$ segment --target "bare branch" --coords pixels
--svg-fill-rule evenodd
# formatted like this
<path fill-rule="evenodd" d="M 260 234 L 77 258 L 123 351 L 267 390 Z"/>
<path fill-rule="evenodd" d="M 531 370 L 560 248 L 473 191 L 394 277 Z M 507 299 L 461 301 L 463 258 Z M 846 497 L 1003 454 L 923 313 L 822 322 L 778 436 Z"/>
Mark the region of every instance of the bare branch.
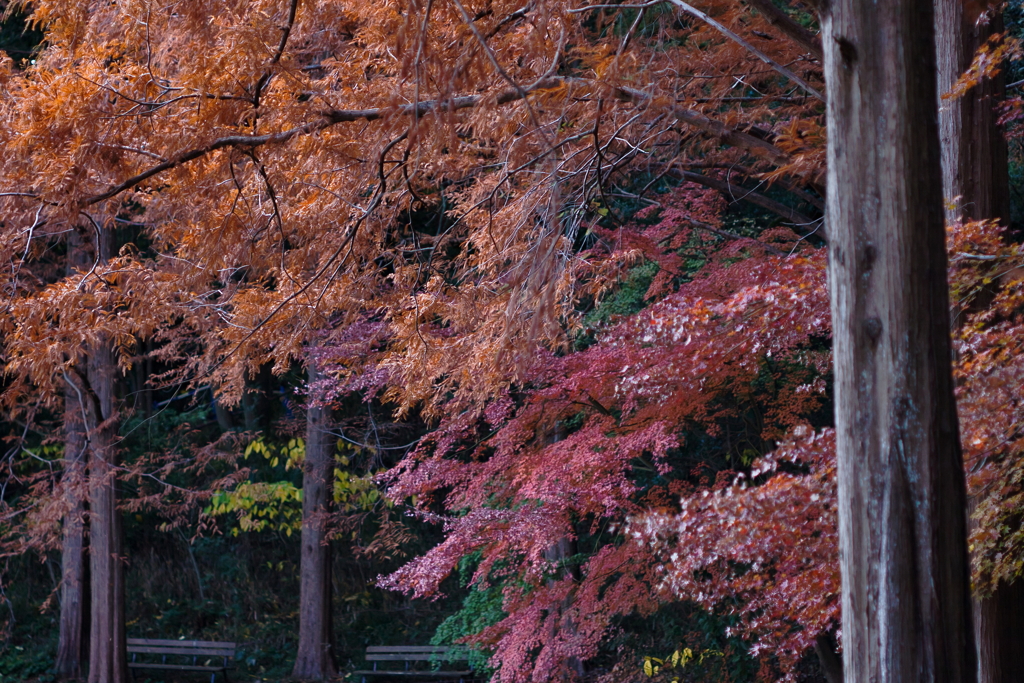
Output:
<path fill-rule="evenodd" d="M 766 157 L 776 165 L 783 166 L 791 161 L 790 156 L 771 143 L 753 135 L 736 130 L 710 118 L 695 110 L 676 106 L 671 106 L 670 111 L 679 121 L 720 139 L 724 144 L 745 149 L 755 154 Z M 650 103 L 652 98 L 644 92 L 630 88 L 622 87 L 616 89 L 616 95 L 619 99 L 641 104 Z"/>
<path fill-rule="evenodd" d="M 819 37 L 808 30 L 791 18 L 770 0 L 746 0 L 747 4 L 759 11 L 769 23 L 802 47 L 818 60 L 822 60 L 822 47 Z"/>
<path fill-rule="evenodd" d="M 286 25 L 282 29 L 283 34 L 277 49 L 264 72 L 255 86 L 252 98 L 253 105 L 258 108 L 262 91 L 270 79 L 273 73 L 273 67 L 277 65 L 282 57 L 295 21 L 298 0 L 291 0 L 289 8 L 289 12 Z"/>
<path fill-rule="evenodd" d="M 705 22 L 753 54 L 773 69 L 800 87 L 809 94 L 824 102 L 825 96 L 810 85 L 791 70 L 779 64 L 728 28 L 705 13 L 680 0 L 667 0 L 680 8 L 684 12 Z"/>
<path fill-rule="evenodd" d="M 182 151 L 101 193 L 84 199 L 81 206 L 90 206 L 114 197 L 148 179 L 221 149 L 232 148 L 247 150 L 270 144 L 283 144 L 296 137 L 315 133 L 340 123 L 378 120 L 387 116 L 424 116 L 433 112 L 454 111 L 476 107 L 488 101 L 488 95 L 467 95 L 448 99 L 431 100 L 397 106 L 357 110 L 344 110 L 334 109 L 323 111 L 317 119 L 287 130 L 259 135 L 237 135 L 218 138 L 202 146 Z M 679 121 L 720 139 L 724 144 L 743 149 L 766 158 L 780 167 L 790 162 L 790 156 L 771 143 L 748 133 L 741 132 L 707 117 L 698 111 L 677 106 L 668 106 L 669 110 Z M 491 100 L 499 106 L 523 99 L 531 93 L 573 83 L 588 83 L 577 79 L 548 76 L 521 88 L 504 90 Z M 621 87 L 614 90 L 617 99 L 641 106 L 653 105 L 651 96 L 635 89 Z"/>
<path fill-rule="evenodd" d="M 717 179 L 690 171 L 674 168 L 668 172 L 673 177 L 702 185 L 717 190 L 735 201 L 743 200 L 767 210 L 781 217 L 794 227 L 805 233 L 813 233 L 826 240 L 826 235 L 821 220 L 815 220 L 787 206 L 756 192 L 724 180 Z"/>

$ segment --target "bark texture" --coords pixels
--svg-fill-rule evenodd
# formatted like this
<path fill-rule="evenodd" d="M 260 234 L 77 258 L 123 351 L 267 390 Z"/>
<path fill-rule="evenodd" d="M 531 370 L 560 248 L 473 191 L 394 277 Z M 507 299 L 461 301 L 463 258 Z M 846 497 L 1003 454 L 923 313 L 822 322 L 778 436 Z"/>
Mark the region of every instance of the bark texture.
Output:
<path fill-rule="evenodd" d="M 62 531 L 59 639 L 54 672 L 61 679 L 76 679 L 81 677 L 84 661 L 88 653 L 85 625 L 86 593 L 85 519 L 86 479 L 86 436 L 82 418 L 82 407 L 73 388 L 68 388 L 65 397 L 65 472 L 63 480 L 64 493 L 69 503 L 69 510 L 62 522 Z"/>
<path fill-rule="evenodd" d="M 943 182 L 947 221 L 991 219 L 1001 219 L 1005 223 L 1009 217 L 1009 183 L 1007 142 L 997 122 L 996 104 L 1004 99 L 1005 83 L 1002 74 L 994 79 L 984 81 L 960 99 L 940 100 L 940 126 L 942 146 Z M 1024 588 L 1019 582 L 1011 586 L 1001 584 L 992 596 L 973 599 L 975 639 L 978 653 L 978 679 L 980 683 L 1009 683 L 1018 679 L 1024 666 Z M 940 94 L 947 92 L 969 66 L 975 52 L 992 34 L 1003 30 L 1002 17 L 997 14 L 988 22 L 975 24 L 966 16 L 962 0 L 936 0 L 936 50 L 938 66 L 938 89 Z"/>
<path fill-rule="evenodd" d="M 931 0 L 892 0 L 882 3 L 834 0 L 822 7 L 822 30 L 828 96 L 828 220 L 834 345 L 843 629 L 844 676 L 846 683 L 963 682 L 976 680 L 976 660 L 971 628 L 964 477 L 951 373 L 950 326 L 935 69 L 934 14 Z"/>
<path fill-rule="evenodd" d="M 84 419 L 84 408 L 79 399 L 79 389 L 69 381 L 65 393 L 64 421 L 65 431 L 64 453 L 65 471 L 62 483 L 69 510 L 62 522 L 62 530 L 59 640 L 54 669 L 56 676 L 63 679 L 81 678 L 88 653 L 87 625 L 86 616 L 88 608 L 86 547 L 87 461 L 87 437 Z M 88 259 L 81 236 L 74 229 L 67 234 L 67 271 L 69 275 L 88 266 Z"/>
<path fill-rule="evenodd" d="M 331 597 L 331 548 L 326 542 L 325 527 L 331 504 L 334 466 L 333 451 L 333 438 L 330 433 L 330 409 L 310 406 L 307 411 L 306 451 L 303 467 L 303 510 L 300 575 L 300 624 L 298 652 L 292 677 L 302 680 L 322 680 L 336 676 L 336 666 L 333 655 L 333 644 Z M 309 378 L 311 384 L 317 379 L 318 375 L 311 362 Z"/>
<path fill-rule="evenodd" d="M 1019 580 L 1010 585 L 1000 584 L 994 595 L 974 600 L 974 611 L 979 659 L 979 683 L 1019 683 L 1024 672 L 1024 583 Z"/>
<path fill-rule="evenodd" d="M 90 580 L 90 630 L 89 683 L 127 683 L 129 679 L 126 656 L 124 566 L 121 519 L 117 507 L 116 484 L 116 456 L 117 418 L 115 412 L 115 381 L 116 365 L 114 353 L 108 340 L 101 339 L 90 347 L 87 376 L 79 388 L 86 411 L 89 445 L 88 466 L 89 470 Z M 101 241 L 99 259 L 104 262 L 111 257 L 113 249 L 113 234 L 107 231 Z"/>
<path fill-rule="evenodd" d="M 943 186 L 947 220 L 965 219 L 973 220 L 1009 217 L 1009 183 L 1007 142 L 997 122 L 998 116 L 995 106 L 1002 100 L 1005 87 L 1003 75 L 984 81 L 962 98 L 940 100 L 940 130 L 942 146 Z M 969 66 L 976 51 L 992 34 L 1003 30 L 1001 15 L 996 15 L 989 22 L 974 24 L 966 17 L 962 0 L 935 0 L 936 22 L 936 51 L 939 95 L 946 93 Z"/>

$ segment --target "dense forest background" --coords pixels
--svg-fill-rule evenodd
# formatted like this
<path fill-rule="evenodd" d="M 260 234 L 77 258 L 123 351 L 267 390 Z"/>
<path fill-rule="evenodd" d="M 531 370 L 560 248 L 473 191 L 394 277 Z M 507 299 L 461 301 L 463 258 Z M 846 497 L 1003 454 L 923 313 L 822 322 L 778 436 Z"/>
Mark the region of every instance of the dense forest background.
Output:
<path fill-rule="evenodd" d="M 330 644 L 339 675 L 361 667 L 367 645 L 470 643 L 477 669 L 502 680 L 832 681 L 828 669 L 838 645 L 833 390 L 824 229 L 824 140 L 820 42 L 813 2 L 712 2 L 691 13 L 657 2 L 560 13 L 542 3 L 386 3 L 307 19 L 294 4 L 251 11 L 230 4 L 223 22 L 124 34 L 112 9 L 80 15 L 59 3 L 10 4 L 0 26 L 4 73 L 5 409 L 0 473 L 0 681 L 56 681 L 73 443 L 111 429 L 128 637 L 238 641 L 238 680 L 282 680 L 293 674 L 299 645 L 304 473 L 312 456 L 329 463 L 324 506 L 316 514 L 329 551 Z M 1007 142 L 1003 215 L 979 215 L 966 205 L 948 210 L 957 380 L 976 524 L 975 586 L 984 595 L 1021 575 L 1020 502 L 1024 485 L 1015 381 L 1021 336 L 1021 239 L 1024 236 L 1024 5 L 1012 1 L 993 14 L 992 37 L 959 87 L 1000 117 L 999 136 Z M 111 385 L 102 400 L 94 371 L 106 343 Z M 364 132 L 339 141 L 330 126 L 361 120 Z M 87 415 L 81 391 L 95 387 L 102 420 Z"/>

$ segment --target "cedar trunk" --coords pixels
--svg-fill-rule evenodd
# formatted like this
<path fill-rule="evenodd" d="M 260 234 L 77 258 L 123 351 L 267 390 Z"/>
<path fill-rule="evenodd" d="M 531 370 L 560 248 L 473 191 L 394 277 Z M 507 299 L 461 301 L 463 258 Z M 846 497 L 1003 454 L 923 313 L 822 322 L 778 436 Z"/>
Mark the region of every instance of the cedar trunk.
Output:
<path fill-rule="evenodd" d="M 890 0 L 880 3 L 833 0 L 821 12 L 828 100 L 828 224 L 834 345 L 844 669 L 846 683 L 967 682 L 976 680 L 976 660 L 971 629 L 964 477 L 951 373 L 950 326 L 935 69 L 934 14 L 931 0 Z"/>
<path fill-rule="evenodd" d="M 303 514 L 301 543 L 299 637 L 298 653 L 292 677 L 302 680 L 320 680 L 334 677 L 337 671 L 332 652 L 331 548 L 326 539 L 326 524 L 332 493 L 334 467 L 333 442 L 330 432 L 330 408 L 313 406 L 311 395 L 307 416 L 306 448 L 303 469 Z M 316 381 L 318 374 L 311 361 L 309 376 L 311 386 Z"/>
<path fill-rule="evenodd" d="M 996 78 L 984 80 L 961 98 L 942 100 L 940 104 L 940 129 L 942 141 L 943 183 L 947 221 L 964 220 L 999 219 L 1005 224 L 1009 217 L 1009 183 L 1007 142 L 999 126 L 996 106 L 1004 97 L 1005 83 L 1001 73 Z M 1024 657 L 1024 632 L 1021 628 L 1024 611 L 1024 586 L 1018 581 L 1013 587 L 1001 583 L 992 596 L 973 599 L 975 637 L 978 653 L 978 679 L 980 683 L 1010 683 L 1019 677 Z M 939 94 L 948 92 L 959 77 L 969 66 L 975 52 L 993 34 L 1003 30 L 1001 14 L 986 22 L 972 23 L 966 18 L 961 0 L 936 0 L 936 33 Z"/>

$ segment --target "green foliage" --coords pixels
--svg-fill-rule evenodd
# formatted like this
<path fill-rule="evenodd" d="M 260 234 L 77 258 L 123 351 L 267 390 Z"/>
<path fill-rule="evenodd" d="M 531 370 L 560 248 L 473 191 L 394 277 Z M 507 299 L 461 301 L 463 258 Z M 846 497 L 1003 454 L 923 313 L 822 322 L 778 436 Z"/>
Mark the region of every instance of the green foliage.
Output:
<path fill-rule="evenodd" d="M 301 504 L 302 490 L 289 480 L 265 482 L 243 482 L 232 491 L 216 491 L 204 513 L 212 516 L 235 515 L 237 526 L 230 527 L 230 533 L 235 536 L 242 532 L 259 532 L 267 530 L 275 530 L 289 536 L 301 529 L 302 516 Z M 283 464 L 284 470 L 300 469 L 305 456 L 305 444 L 302 439 L 292 438 L 285 444 L 277 445 L 269 444 L 260 436 L 248 444 L 244 452 L 244 458 L 248 460 L 252 456 L 261 456 L 269 468 L 278 468 Z"/>
<path fill-rule="evenodd" d="M 507 616 L 502 608 L 503 600 L 502 588 L 498 585 L 467 585 L 481 557 L 480 553 L 475 553 L 461 560 L 459 567 L 460 585 L 470 588 L 470 592 L 466 595 L 458 612 L 446 618 L 438 627 L 430 642 L 434 645 L 456 645 L 462 638 L 478 634 L 487 628 L 499 622 Z M 474 671 L 481 672 L 487 675 L 492 671 L 488 664 L 490 654 L 481 648 L 469 648 L 469 662 Z"/>
<path fill-rule="evenodd" d="M 268 530 L 276 530 L 289 536 L 301 529 L 301 507 L 302 491 L 294 485 L 286 482 L 244 482 L 231 491 L 220 491 L 213 494 L 209 505 L 204 511 L 207 515 L 217 516 L 233 513 L 237 516 L 238 525 L 231 528 L 230 533 L 235 536 L 242 532 L 258 532 Z"/>
<path fill-rule="evenodd" d="M 55 630 L 37 628 L 43 625 L 37 622 L 35 631 L 30 638 L 19 638 L 5 645 L 0 645 L 0 683 L 12 683 L 25 681 L 29 679 L 43 683 L 55 680 L 51 672 L 56 652 Z"/>
<path fill-rule="evenodd" d="M 625 280 L 611 293 L 602 300 L 584 319 L 584 324 L 589 327 L 594 327 L 606 323 L 614 318 L 632 315 L 643 309 L 648 303 L 644 297 L 659 269 L 658 263 L 646 261 L 631 269 Z"/>
<path fill-rule="evenodd" d="M 619 636 L 605 645 L 610 654 L 613 647 L 629 644 L 641 652 L 670 653 L 666 656 L 645 655 L 634 664 L 634 679 L 651 678 L 653 683 L 720 683 L 725 680 L 734 683 L 753 682 L 757 677 L 758 664 L 748 653 L 748 644 L 738 638 L 726 636 L 726 631 L 733 617 L 708 613 L 695 605 L 687 603 L 665 604 L 649 617 L 634 616 L 623 620 Z M 613 654 L 610 661 L 617 661 Z"/>
<path fill-rule="evenodd" d="M 380 492 L 373 479 L 373 474 L 358 476 L 347 470 L 335 469 L 334 475 L 333 500 L 339 511 L 346 512 L 367 511 L 372 509 L 380 500 L 388 507 L 393 507 L 393 502 L 388 499 L 381 497 Z"/>

